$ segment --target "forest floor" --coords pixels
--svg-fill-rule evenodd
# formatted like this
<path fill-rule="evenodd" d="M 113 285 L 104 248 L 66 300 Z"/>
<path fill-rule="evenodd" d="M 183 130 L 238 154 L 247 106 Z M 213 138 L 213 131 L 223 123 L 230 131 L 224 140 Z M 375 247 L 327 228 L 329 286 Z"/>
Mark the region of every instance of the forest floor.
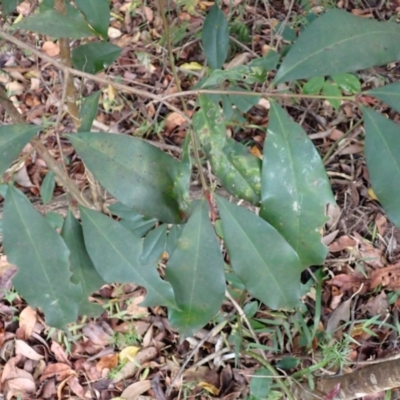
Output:
<path fill-rule="evenodd" d="M 283 395 L 265 365 L 240 350 L 262 351 L 283 377 L 312 367 L 305 379 L 322 374 L 352 372 L 366 361 L 383 359 L 398 352 L 400 289 L 400 232 L 386 217 L 371 189 L 363 155 L 363 128 L 359 109 L 351 103 L 342 103 L 337 111 L 327 100 L 286 100 L 282 104 L 296 122 L 300 123 L 318 149 L 326 167 L 338 206 L 327 210 L 331 219 L 325 229 L 323 239 L 330 249 L 323 270 L 326 277 L 319 288 L 313 280 L 321 267 L 312 268 L 302 274 L 302 282 L 310 287 L 303 299 L 303 308 L 294 312 L 272 311 L 248 295 L 242 295 L 237 302 L 253 328 L 250 332 L 243 318 L 228 298 L 223 305 L 220 315 L 194 336 L 183 341 L 169 323 L 165 308 L 141 308 L 142 290 L 133 284 L 106 285 L 95 295 L 105 312 L 97 319 L 83 318 L 69 327 L 68 334 L 47 327 L 40 311 L 29 307 L 13 288 L 10 278 L 15 271 L 0 250 L 0 368 L 2 390 L 7 399 L 21 392 L 21 398 L 56 399 L 209 399 L 280 399 Z M 246 0 L 222 0 L 222 7 L 230 22 L 230 32 L 233 39 L 228 58 L 239 65 L 268 52 L 272 39 L 280 52 L 295 39 L 310 12 L 319 14 L 332 7 L 342 8 L 356 15 L 379 20 L 396 20 L 400 14 L 400 2 L 367 0 L 252 1 Z M 111 0 L 112 18 L 109 34 L 111 42 L 124 48 L 118 60 L 99 76 L 119 77 L 126 84 L 133 82 L 146 91 L 163 95 L 177 91 L 168 62 L 162 19 L 154 2 Z M 179 158 L 186 133 L 186 122 L 179 114 L 135 96 L 86 80 L 80 91 L 85 97 L 97 90 L 103 91 L 93 130 L 123 133 L 146 138 L 174 156 Z M 27 122 L 44 125 L 55 121 L 62 92 L 60 76 L 56 68 L 18 48 L 2 41 L 0 82 L 13 92 L 15 102 Z M 183 90 L 192 88 L 199 78 L 205 61 L 199 34 L 207 11 L 214 2 L 199 0 L 177 0 L 169 11 L 173 49 Z M 254 107 L 245 115 L 246 123 L 233 131 L 232 137 L 250 147 L 253 154 L 261 154 L 268 120 L 268 106 L 265 102 Z M 40 197 L 40 188 L 47 170 L 42 159 L 31 156 L 16 174 L 16 183 L 34 200 Z M 398 81 L 398 63 L 355 74 L 364 90 L 374 87 L 379 80 Z M 84 188 L 87 182 L 84 167 L 69 143 L 63 140 L 63 155 L 70 157 L 69 173 Z M 26 34 L 23 41 L 55 58 L 59 53 L 58 43 L 33 34 Z M 125 360 L 146 349 L 142 363 L 117 383 L 113 379 L 120 372 Z M 61 159 L 55 133 L 50 131 L 44 141 L 54 157 Z M 32 1 L 23 1 L 11 18 L 30 14 Z M 66 112 L 61 122 L 63 133 L 74 132 L 74 125 Z M 282 36 L 273 30 L 280 21 L 287 25 Z M 379 106 L 395 122 L 400 117 L 390 109 Z M 56 187 L 55 200 L 63 193 L 62 187 Z M 317 331 L 312 330 L 317 312 L 319 316 Z M 370 400 L 384 397 L 384 393 L 366 397 Z M 180 109 L 181 102 L 176 98 L 170 102 Z M 196 100 L 188 99 L 188 105 L 192 110 Z M 5 113 L 1 117 L 4 124 L 10 121 Z M 333 338 L 326 341 L 326 332 Z M 27 395 L 34 385 L 34 394 Z M 372 276 L 365 271 L 376 270 Z"/>

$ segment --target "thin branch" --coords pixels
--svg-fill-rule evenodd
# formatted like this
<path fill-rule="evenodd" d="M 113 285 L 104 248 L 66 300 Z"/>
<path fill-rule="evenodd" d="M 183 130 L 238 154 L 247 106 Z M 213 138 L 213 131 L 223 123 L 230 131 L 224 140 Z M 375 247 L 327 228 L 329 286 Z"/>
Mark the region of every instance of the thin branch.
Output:
<path fill-rule="evenodd" d="M 76 200 L 80 204 L 87 207 L 90 206 L 87 200 L 83 196 L 77 185 L 71 180 L 65 172 L 51 155 L 47 149 L 38 138 L 33 138 L 31 142 L 35 149 L 46 163 L 48 167 L 52 170 L 59 179 L 61 183 L 66 189 Z M 4 107 L 5 111 L 9 114 L 12 120 L 16 124 L 26 124 L 26 121 L 8 97 L 6 92 L 0 84 L 0 104 Z"/>
<path fill-rule="evenodd" d="M 171 110 L 188 119 L 182 112 L 181 110 L 169 103 L 163 100 L 163 98 L 143 90 L 115 82 L 112 80 L 103 78 L 68 67 L 48 56 L 32 46 L 22 41 L 7 33 L 2 29 L 0 29 L 0 36 L 22 49 L 29 51 L 34 55 L 44 60 L 64 72 L 68 71 L 71 75 L 76 76 L 94 81 L 105 85 L 109 85 L 121 91 L 152 99 L 153 101 L 162 103 Z"/>

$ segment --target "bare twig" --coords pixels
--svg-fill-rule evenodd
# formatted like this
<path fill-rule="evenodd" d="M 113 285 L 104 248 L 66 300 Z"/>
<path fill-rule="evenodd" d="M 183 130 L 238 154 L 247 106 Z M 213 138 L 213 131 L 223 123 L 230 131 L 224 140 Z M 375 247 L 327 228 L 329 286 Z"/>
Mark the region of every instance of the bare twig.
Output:
<path fill-rule="evenodd" d="M 49 168 L 55 173 L 61 183 L 66 189 L 76 200 L 80 204 L 87 207 L 91 205 L 88 202 L 83 196 L 77 185 L 72 181 L 56 161 L 50 154 L 47 149 L 38 138 L 33 138 L 31 142 L 35 149 L 46 163 Z M 8 97 L 6 92 L 0 84 L 0 104 L 4 107 L 5 111 L 9 114 L 14 123 L 19 124 L 26 124 L 26 122 L 22 116 Z"/>

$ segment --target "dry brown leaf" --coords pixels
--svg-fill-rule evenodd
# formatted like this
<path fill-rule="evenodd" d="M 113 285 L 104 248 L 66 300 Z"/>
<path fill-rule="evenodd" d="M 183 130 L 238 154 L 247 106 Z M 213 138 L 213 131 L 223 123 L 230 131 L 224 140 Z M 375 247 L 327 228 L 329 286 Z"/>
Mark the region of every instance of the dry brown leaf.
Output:
<path fill-rule="evenodd" d="M 153 12 L 151 8 L 147 6 L 143 6 L 144 12 L 147 22 L 152 22 L 154 17 Z"/>
<path fill-rule="evenodd" d="M 383 236 L 386 230 L 387 226 L 387 220 L 385 216 L 379 213 L 378 213 L 375 218 L 375 223 L 378 230 L 378 233 L 382 236 Z"/>
<path fill-rule="evenodd" d="M 357 245 L 357 241 L 349 236 L 345 235 L 340 237 L 331 244 L 329 246 L 329 251 L 332 252 L 337 252 L 341 251 L 345 249 L 349 249 L 353 248 Z"/>
<path fill-rule="evenodd" d="M 49 56 L 51 57 L 55 57 L 59 55 L 60 51 L 60 47 L 59 47 L 58 43 L 54 43 L 53 41 L 47 41 L 43 43 L 42 48 L 43 52 Z"/>
<path fill-rule="evenodd" d="M 359 290 L 362 284 L 363 287 L 360 293 L 361 294 L 365 293 L 368 289 L 366 285 L 367 281 L 362 275 L 348 274 L 338 274 L 328 281 L 326 281 L 327 284 L 336 286 L 340 288 L 343 293 L 349 291 L 353 293 Z"/>
<path fill-rule="evenodd" d="M 335 331 L 339 325 L 341 321 L 345 322 L 349 321 L 350 317 L 350 309 L 352 297 L 339 305 L 331 314 L 327 323 L 326 331 L 327 333 L 332 335 Z"/>
<path fill-rule="evenodd" d="M 26 17 L 30 14 L 32 7 L 32 2 L 28 0 L 26 0 L 22 2 L 17 6 L 17 12 L 21 14 L 25 17 Z"/>
<path fill-rule="evenodd" d="M 332 140 L 336 141 L 341 139 L 344 135 L 344 132 L 336 128 L 332 130 L 328 137 Z"/>
<path fill-rule="evenodd" d="M 119 359 L 118 354 L 109 354 L 102 357 L 101 358 L 96 365 L 96 370 L 101 371 L 105 369 L 109 369 L 110 370 L 114 368 L 118 365 L 118 361 Z"/>
<path fill-rule="evenodd" d="M 238 66 L 245 65 L 250 61 L 251 55 L 250 53 L 246 52 L 238 54 L 229 62 L 230 63 L 225 64 L 225 69 L 227 69 L 228 70 Z"/>
<path fill-rule="evenodd" d="M 68 356 L 60 344 L 53 340 L 51 346 L 51 350 L 53 353 L 55 358 L 58 362 L 63 363 L 70 365 L 70 362 Z"/>
<path fill-rule="evenodd" d="M 370 284 L 372 289 L 373 289 L 381 285 L 381 286 L 391 290 L 396 290 L 400 289 L 400 263 L 396 264 L 374 270 L 371 275 L 371 280 Z"/>
<path fill-rule="evenodd" d="M 166 135 L 170 135 L 175 128 L 180 126 L 186 123 L 186 119 L 181 115 L 176 112 L 170 112 L 172 113 L 168 114 L 165 120 L 165 133 Z"/>
<path fill-rule="evenodd" d="M 45 381 L 45 380 L 50 378 L 55 377 L 57 381 L 62 381 L 69 377 L 70 375 L 74 374 L 74 372 L 69 365 L 62 363 L 54 363 L 56 364 L 51 364 L 47 365 L 44 371 L 39 380 L 41 382 Z"/>
<path fill-rule="evenodd" d="M 104 331 L 103 327 L 93 322 L 89 322 L 83 329 L 83 334 L 88 338 L 95 344 L 102 346 L 106 346 L 110 343 L 111 337 L 109 334 Z"/>
<path fill-rule="evenodd" d="M 37 312 L 29 306 L 27 306 L 21 311 L 19 321 L 19 326 L 24 332 L 24 338 L 26 339 L 30 338 L 31 335 L 37 322 Z"/>
<path fill-rule="evenodd" d="M 37 361 L 44 358 L 44 357 L 36 352 L 32 347 L 28 345 L 25 341 L 16 339 L 15 342 L 15 352 L 17 356 L 19 354 L 31 360 Z"/>
<path fill-rule="evenodd" d="M 131 400 L 135 400 L 142 394 L 148 391 L 152 387 L 151 382 L 150 380 L 142 380 L 144 381 L 139 381 L 134 383 L 130 385 L 126 388 L 124 390 L 121 394 L 121 397 L 127 399 Z"/>
<path fill-rule="evenodd" d="M 382 249 L 379 249 L 373 246 L 373 244 L 368 241 L 360 236 L 357 232 L 354 232 L 353 235 L 359 244 L 358 248 L 359 256 L 364 262 L 372 267 L 377 268 L 381 268 L 385 266 L 387 262 L 385 258 L 382 253 L 383 253 Z"/>
<path fill-rule="evenodd" d="M 22 369 L 16 367 L 16 363 L 19 361 L 20 357 L 12 357 L 6 364 L 3 369 L 1 377 L 2 389 L 2 394 L 6 396 L 7 399 L 11 399 L 13 397 L 18 397 L 27 398 L 35 392 L 36 386 L 32 375 L 28 372 Z"/>
<path fill-rule="evenodd" d="M 19 82 L 15 81 L 11 81 L 13 82 L 10 82 L 5 85 L 7 90 L 8 91 L 13 95 L 21 95 L 24 93 L 25 89 L 24 85 Z"/>
<path fill-rule="evenodd" d="M 73 393 L 74 393 L 81 399 L 85 399 L 85 393 L 84 389 L 79 382 L 78 377 L 75 375 L 67 379 L 66 383 L 67 383 Z"/>
<path fill-rule="evenodd" d="M 381 293 L 374 297 L 369 299 L 366 305 L 364 306 L 366 311 L 370 314 L 368 315 L 374 316 L 381 315 L 379 316 L 384 317 L 387 315 L 389 307 L 388 299 L 386 294 L 382 289 Z"/>

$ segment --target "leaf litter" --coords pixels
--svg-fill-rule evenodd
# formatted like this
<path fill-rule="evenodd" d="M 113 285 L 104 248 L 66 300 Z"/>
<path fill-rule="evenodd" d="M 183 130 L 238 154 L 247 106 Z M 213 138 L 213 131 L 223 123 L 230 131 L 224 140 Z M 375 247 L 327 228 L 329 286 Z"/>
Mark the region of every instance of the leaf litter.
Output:
<path fill-rule="evenodd" d="M 134 399 L 154 398 L 158 400 L 189 397 L 234 399 L 249 396 L 260 364 L 238 352 L 236 345 L 254 345 L 254 340 L 234 318 L 234 307 L 227 301 L 221 310 L 229 322 L 215 335 L 210 337 L 211 324 L 194 336 L 182 342 L 169 324 L 165 310 L 161 306 L 150 309 L 138 306 L 144 292 L 133 285 L 106 285 L 93 296 L 104 308 L 104 313 L 95 320 L 83 318 L 71 326 L 67 335 L 48 328 L 41 313 L 29 307 L 12 289 L 11 278 L 16 269 L 0 254 L 1 322 L 0 326 L 1 392 L 7 397 L 56 399 L 67 398 Z M 337 113 L 329 103 L 303 100 L 297 104 L 287 98 L 283 103 L 314 141 L 325 161 L 340 211 L 323 235 L 335 232 L 329 245 L 330 253 L 326 262 L 329 278 L 322 283 L 321 320 L 315 325 L 318 333 L 332 333 L 338 344 L 351 337 L 347 346 L 346 371 L 351 371 L 361 362 L 381 358 L 397 348 L 391 338 L 397 331 L 400 300 L 400 231 L 386 219 L 370 188 L 369 176 L 360 153 L 363 143 L 361 129 L 354 129 L 349 136 L 344 134 L 361 117 L 351 104 L 342 104 Z M 107 74 L 121 76 L 128 82 L 133 80 L 152 93 L 174 94 L 177 88 L 169 71 L 164 68 L 168 60 L 163 47 L 155 44 L 164 37 L 159 10 L 152 2 L 132 13 L 133 1 L 112 0 L 112 9 L 116 16 L 109 31 L 111 42 L 122 47 L 123 51 L 117 62 L 107 70 Z M 161 146 L 182 146 L 186 133 L 185 122 L 179 114 L 169 111 L 162 105 L 147 104 L 138 98 L 126 97 L 110 88 L 101 88 L 101 103 L 95 126 L 108 127 L 110 131 L 148 137 Z M 29 123 L 40 124 L 43 119 L 57 115 L 62 86 L 57 82 L 58 72 L 52 68 L 44 68 L 42 63 L 17 49 L 2 56 L 1 63 L 6 74 L 1 76 L 2 82 L 14 94 L 11 98 Z M 278 328 L 277 321 L 284 327 L 293 322 L 291 313 L 269 311 L 266 307 L 247 299 L 242 305 L 255 327 L 255 332 L 269 360 L 279 365 L 286 356 L 298 357 L 303 368 L 319 360 L 321 349 L 317 334 L 309 344 L 304 337 L 306 331 L 298 325 L 293 329 Z M 184 88 L 190 88 L 199 76 L 198 67 L 204 66 L 204 57 L 195 36 L 201 28 L 204 14 L 213 2 L 178 2 L 170 12 L 174 24 L 185 26 L 184 33 L 173 38 L 174 51 Z M 269 48 L 272 28 L 288 14 L 282 2 L 275 2 L 269 10 L 237 0 L 234 5 L 244 11 L 241 22 L 250 27 L 260 26 L 260 32 L 250 38 L 251 45 L 233 47 L 232 62 L 246 64 L 252 52 L 265 55 Z M 252 151 L 260 156 L 265 134 L 253 127 L 267 125 L 269 104 L 263 101 L 245 113 L 246 123 L 233 133 L 237 142 L 250 141 L 254 147 Z M 40 185 L 48 171 L 43 160 L 31 153 L 19 168 L 18 183 L 35 203 L 40 195 Z M 382 2 L 372 10 L 351 1 L 338 1 L 338 7 L 345 7 L 354 14 L 385 20 L 396 14 L 395 2 Z M 67 142 L 62 142 L 63 156 L 73 157 L 68 171 L 82 188 L 87 182 L 84 167 Z M 379 74 L 396 81 L 399 77 L 394 65 L 360 73 L 363 88 L 369 88 Z M 305 312 L 296 315 L 307 327 L 315 322 L 315 292 L 311 291 L 304 297 Z M 61 160 L 54 132 L 48 131 L 46 145 L 53 156 Z M 56 56 L 59 50 L 54 42 L 44 41 L 41 48 L 47 55 Z M 29 15 L 31 11 L 27 0 L 18 5 L 18 13 Z M 86 96 L 99 89 L 96 83 L 88 81 L 84 89 Z M 73 132 L 72 120 L 63 118 L 62 131 Z M 288 20 L 293 20 L 304 11 L 296 3 Z M 364 95 L 361 100 L 366 104 L 376 104 L 375 98 Z M 381 106 L 393 121 L 399 120 L 392 110 Z M 194 356 L 182 372 L 179 368 L 192 352 Z M 317 1 L 309 1 L 315 13 L 322 12 Z M 54 197 L 63 195 L 62 188 L 56 184 Z M 123 352 L 130 354 L 128 363 L 120 362 Z M 314 272 L 302 273 L 305 285 Z M 25 39 L 35 45 L 35 37 L 28 35 Z M 188 74 L 185 65 L 197 65 Z M 176 98 L 172 103 L 181 106 Z"/>

